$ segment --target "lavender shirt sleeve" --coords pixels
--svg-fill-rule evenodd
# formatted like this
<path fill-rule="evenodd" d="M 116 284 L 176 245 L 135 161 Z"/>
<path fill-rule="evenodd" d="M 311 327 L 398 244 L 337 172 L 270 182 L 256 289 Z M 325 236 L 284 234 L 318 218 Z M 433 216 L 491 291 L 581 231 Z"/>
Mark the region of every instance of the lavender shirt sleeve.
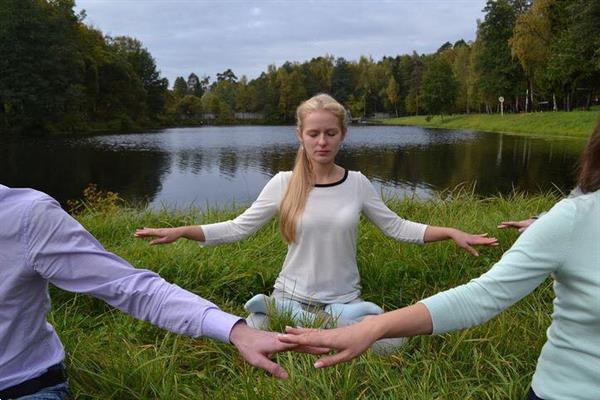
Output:
<path fill-rule="evenodd" d="M 134 317 L 148 322 L 175 333 L 193 337 L 209 337 L 225 342 L 229 342 L 230 331 L 240 318 L 222 311 L 214 304 L 173 284 L 167 282 L 154 272 L 135 268 L 121 258 L 105 250 L 99 242 L 75 220 L 61 209 L 57 202 L 50 198 L 34 202 L 26 219 L 26 236 L 28 260 L 36 272 L 56 286 L 68 291 L 89 294 Z"/>

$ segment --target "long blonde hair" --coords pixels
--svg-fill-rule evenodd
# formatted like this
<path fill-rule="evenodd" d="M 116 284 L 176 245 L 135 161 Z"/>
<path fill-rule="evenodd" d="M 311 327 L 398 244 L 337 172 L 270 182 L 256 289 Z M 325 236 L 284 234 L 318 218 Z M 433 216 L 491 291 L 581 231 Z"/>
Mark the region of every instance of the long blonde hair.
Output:
<path fill-rule="evenodd" d="M 280 228 L 281 233 L 284 239 L 288 244 L 294 242 L 296 238 L 296 229 L 297 223 L 304 210 L 307 199 L 314 185 L 315 180 L 312 163 L 305 151 L 302 145 L 299 146 L 290 182 L 279 208 Z M 326 94 L 318 94 L 303 102 L 296 110 L 296 117 L 298 133 L 301 135 L 303 127 L 303 122 L 306 116 L 311 112 L 323 110 L 330 112 L 338 119 L 343 136 L 347 130 L 347 113 L 343 106 L 332 97 Z"/>

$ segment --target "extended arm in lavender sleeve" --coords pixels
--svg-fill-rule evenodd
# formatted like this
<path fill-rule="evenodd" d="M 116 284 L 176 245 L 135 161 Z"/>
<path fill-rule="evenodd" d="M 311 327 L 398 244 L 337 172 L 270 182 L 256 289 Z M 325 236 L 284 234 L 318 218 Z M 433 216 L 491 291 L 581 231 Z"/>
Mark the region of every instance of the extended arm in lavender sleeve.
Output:
<path fill-rule="evenodd" d="M 167 282 L 154 272 L 135 268 L 121 258 L 105 250 L 99 242 L 76 221 L 61 209 L 57 202 L 49 198 L 34 203 L 28 216 L 26 236 L 28 260 L 34 270 L 41 276 L 60 288 L 73 292 L 89 294 L 134 317 L 146 321 L 175 333 L 195 337 L 205 336 L 228 342 L 231 329 L 241 318 L 223 312 L 214 304 L 173 284 Z"/>

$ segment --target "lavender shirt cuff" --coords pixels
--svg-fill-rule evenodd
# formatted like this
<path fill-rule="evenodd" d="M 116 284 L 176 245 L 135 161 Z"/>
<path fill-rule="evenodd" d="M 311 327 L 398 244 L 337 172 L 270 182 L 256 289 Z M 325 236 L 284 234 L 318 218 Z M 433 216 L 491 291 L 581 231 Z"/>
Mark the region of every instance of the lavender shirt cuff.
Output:
<path fill-rule="evenodd" d="M 225 343 L 230 343 L 229 336 L 234 325 L 238 322 L 244 319 L 222 311 L 216 308 L 213 308 L 206 311 L 206 314 L 204 318 L 202 327 L 203 333 L 202 331 L 203 336 L 219 340 Z"/>

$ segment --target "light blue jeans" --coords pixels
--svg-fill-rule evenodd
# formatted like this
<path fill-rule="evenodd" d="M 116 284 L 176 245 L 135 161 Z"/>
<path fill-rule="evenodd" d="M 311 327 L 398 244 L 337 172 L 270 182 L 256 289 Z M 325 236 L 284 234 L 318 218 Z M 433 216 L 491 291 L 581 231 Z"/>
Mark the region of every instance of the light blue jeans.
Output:
<path fill-rule="evenodd" d="M 69 387 L 67 382 L 45 388 L 33 394 L 21 397 L 16 400 L 63 400 L 68 399 L 69 395 Z"/>

